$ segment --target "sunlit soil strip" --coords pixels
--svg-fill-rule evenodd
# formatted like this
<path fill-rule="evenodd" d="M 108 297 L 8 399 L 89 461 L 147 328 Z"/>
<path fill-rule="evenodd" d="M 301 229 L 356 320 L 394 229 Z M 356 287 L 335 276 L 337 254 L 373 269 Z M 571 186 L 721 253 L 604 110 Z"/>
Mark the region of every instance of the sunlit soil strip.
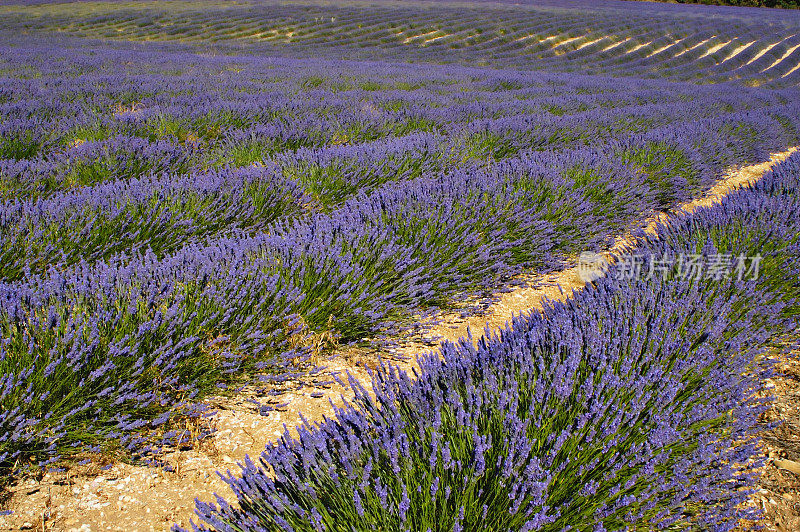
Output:
<path fill-rule="evenodd" d="M 422 46 L 426 46 L 429 44 L 437 41 L 451 36 L 451 34 L 444 33 L 443 35 L 440 35 L 426 40 L 422 42 Z"/>
<path fill-rule="evenodd" d="M 647 58 L 652 57 L 661 53 L 675 46 L 676 46 L 685 40 L 685 38 L 683 38 L 656 50 L 647 56 L 646 55 Z"/>
<path fill-rule="evenodd" d="M 743 66 L 745 67 L 751 64 L 757 60 L 776 46 L 781 43 L 787 39 L 782 40 L 777 42 L 771 45 L 770 45 L 763 49 L 758 53 L 749 61 Z"/>
<path fill-rule="evenodd" d="M 556 35 L 552 35 L 544 39 L 541 39 L 538 44 L 543 44 L 551 41 L 559 37 L 561 35 L 559 34 L 554 34 Z"/>
<path fill-rule="evenodd" d="M 779 64 L 792 54 L 796 49 L 800 48 L 800 44 L 798 44 L 788 50 L 778 59 L 774 62 L 768 67 L 762 70 L 761 72 L 764 72 L 773 68 Z"/>
<path fill-rule="evenodd" d="M 585 37 L 586 36 L 579 36 L 577 37 L 569 38 L 556 44 L 551 48 L 554 49 L 559 48 L 566 45 L 581 39 Z"/>
<path fill-rule="evenodd" d="M 606 36 L 604 36 L 597 39 L 590 41 L 584 43 L 575 48 L 577 49 L 575 50 L 580 50 L 584 48 L 595 44 L 603 40 L 609 38 Z"/>
<path fill-rule="evenodd" d="M 796 65 L 789 71 L 780 77 L 783 78 L 784 78 L 788 76 L 800 68 L 800 63 L 799 63 Z"/>
<path fill-rule="evenodd" d="M 704 45 L 710 41 L 717 36 L 713 36 L 713 37 L 707 39 L 693 46 L 682 51 L 673 57 L 673 58 L 677 58 Z"/>
<path fill-rule="evenodd" d="M 741 53 L 750 47 L 758 41 L 754 40 L 747 44 L 744 44 L 735 49 L 732 53 L 719 63 L 721 65 L 733 59 Z"/>
<path fill-rule="evenodd" d="M 628 38 L 610 45 L 607 47 L 601 50 L 602 52 L 606 52 L 614 49 L 618 47 L 631 40 L 632 40 L 632 37 L 628 37 Z"/>
<path fill-rule="evenodd" d="M 731 173 L 716 184 L 702 197 L 691 201 L 681 206 L 679 210 L 691 213 L 700 208 L 711 207 L 721 202 L 723 198 L 735 190 L 755 183 L 776 164 L 784 161 L 793 153 L 797 151 L 799 147 L 792 147 L 785 151 L 772 154 L 768 161 L 748 166 Z M 663 223 L 671 216 L 667 213 L 661 213 L 658 218 L 651 220 L 645 232 L 655 235 L 658 223 Z"/>
<path fill-rule="evenodd" d="M 256 33 L 248 37 L 252 39 L 265 40 L 272 40 L 281 38 L 281 29 L 272 29 L 265 31 Z"/>
<path fill-rule="evenodd" d="M 435 37 L 429 40 L 429 42 L 434 42 L 444 38 L 448 38 L 447 42 L 454 43 L 464 44 L 470 37 L 471 35 L 469 27 L 464 29 L 460 29 L 451 33 L 446 33 L 440 37 Z M 428 42 L 427 42 L 422 45 L 427 46 Z"/>
<path fill-rule="evenodd" d="M 408 37 L 403 40 L 403 44 L 408 44 L 413 41 L 417 39 L 423 39 L 439 32 L 441 30 L 434 30 L 427 33 L 423 34 L 416 35 Z"/>
<path fill-rule="evenodd" d="M 702 55 L 701 55 L 699 59 L 702 59 L 706 57 L 715 53 L 726 46 L 732 42 L 733 42 L 733 40 L 729 40 L 729 41 L 715 45 L 711 47 Z"/>
<path fill-rule="evenodd" d="M 514 39 L 514 42 L 523 42 L 534 38 L 538 38 L 538 34 L 528 34 L 530 35 L 525 35 L 521 37 Z"/>
<path fill-rule="evenodd" d="M 251 35 L 246 38 L 260 40 L 258 39 L 265 40 L 275 35 L 276 32 L 273 30 L 271 30 L 267 32 L 258 32 Z"/>
<path fill-rule="evenodd" d="M 626 52 L 626 54 L 632 54 L 643 48 L 652 44 L 652 41 L 648 41 L 650 42 L 640 44 L 635 46 L 635 47 Z"/>

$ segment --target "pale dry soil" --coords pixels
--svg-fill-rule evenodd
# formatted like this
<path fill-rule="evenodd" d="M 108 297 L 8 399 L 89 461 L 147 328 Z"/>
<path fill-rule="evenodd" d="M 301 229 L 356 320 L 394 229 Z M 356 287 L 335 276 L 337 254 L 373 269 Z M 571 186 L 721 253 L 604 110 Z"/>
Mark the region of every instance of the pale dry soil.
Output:
<path fill-rule="evenodd" d="M 503 327 L 516 315 L 541 309 L 544 302 L 564 300 L 584 286 L 576 266 L 544 276 L 528 276 L 526 285 L 501 294 L 485 313 L 465 319 L 456 315 L 446 316 L 430 328 L 424 337 L 388 351 L 345 349 L 327 363 L 325 372 L 316 379 L 287 383 L 275 401 L 287 405 L 263 416 L 247 400 L 246 394 L 236 398 L 212 398 L 208 401 L 218 409 L 208 422 L 216 431 L 194 449 L 176 450 L 163 457 L 175 470 L 171 471 L 101 458 L 86 466 L 70 466 L 66 472 L 45 474 L 41 479 L 24 479 L 12 488 L 13 493 L 7 506 L 14 514 L 0 518 L 0 530 L 34 530 L 81 531 L 120 530 L 129 531 L 168 530 L 174 522 L 185 527 L 193 517 L 194 499 L 213 500 L 215 493 L 230 498 L 232 493 L 216 471 L 240 471 L 236 463 L 248 455 L 254 458 L 269 444 L 300 423 L 300 414 L 313 423 L 331 416 L 334 404 L 341 405 L 348 396 L 347 389 L 336 383 L 319 386 L 320 379 L 335 374 L 345 376 L 348 372 L 364 383 L 369 381 L 369 368 L 375 368 L 379 356 L 408 371 L 416 364 L 413 355 L 429 350 L 445 340 L 456 341 L 472 332 L 475 342 L 487 328 L 491 332 Z M 792 433 L 792 443 L 775 443 L 766 437 L 765 450 L 772 457 L 765 471 L 758 503 L 765 506 L 769 525 L 775 530 L 800 530 L 796 502 L 800 502 L 800 463 L 788 464 L 780 461 L 781 457 L 800 460 L 800 403 L 800 362 L 793 361 L 792 378 L 776 379 L 777 398 L 771 415 L 788 422 L 775 434 Z M 787 157 L 794 149 L 774 155 L 768 162 L 732 170 L 702 198 L 681 206 L 688 211 L 716 203 L 730 191 L 756 180 L 775 163 Z M 624 234 L 604 255 L 611 261 L 626 248 L 634 244 L 630 236 Z M 663 213 L 644 221 L 642 225 L 652 233 L 657 223 L 670 215 Z"/>
<path fill-rule="evenodd" d="M 762 418 L 765 423 L 780 422 L 776 427 L 762 434 L 762 450 L 767 462 L 757 487 L 757 493 L 752 497 L 757 507 L 761 508 L 765 518 L 763 524 L 765 530 L 772 532 L 795 532 L 800 530 L 800 350 L 796 349 L 799 338 L 794 338 L 794 351 L 776 354 L 775 375 L 766 382 L 765 391 L 774 397 L 769 409 Z"/>

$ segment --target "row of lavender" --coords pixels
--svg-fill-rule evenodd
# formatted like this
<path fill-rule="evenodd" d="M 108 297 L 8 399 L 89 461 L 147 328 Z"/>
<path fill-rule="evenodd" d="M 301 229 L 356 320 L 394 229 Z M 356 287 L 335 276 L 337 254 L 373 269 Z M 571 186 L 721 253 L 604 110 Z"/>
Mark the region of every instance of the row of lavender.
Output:
<path fill-rule="evenodd" d="M 413 76 L 407 67 L 375 64 L 373 78 L 355 74 L 353 64 L 246 58 L 206 58 L 156 49 L 141 51 L 52 52 L 46 61 L 35 46 L 4 55 L 11 74 L 0 95 L 5 160 L 0 163 L 3 199 L 0 209 L 0 405 L 0 465 L 6 472 L 33 457 L 42 467 L 74 451 L 105 449 L 111 442 L 146 455 L 153 440 L 172 442 L 183 436 L 168 430 L 175 415 L 200 415 L 202 396 L 255 378 L 280 379 L 306 369 L 300 364 L 321 332 L 350 343 L 413 325 L 413 315 L 451 306 L 504 285 L 525 268 L 553 269 L 581 250 L 595 247 L 647 212 L 672 206 L 707 189 L 725 168 L 798 143 L 798 101 L 791 91 L 757 91 L 726 86 L 707 88 L 668 83 L 442 68 Z M 382 130 L 398 120 L 374 109 L 411 108 L 414 121 L 434 124 L 433 130 L 400 137 Z M 377 139 L 355 135 L 340 146 L 343 120 L 378 133 Z M 131 63 L 122 75 L 110 71 L 125 60 Z M 350 118 L 348 108 L 366 109 Z"/>
<path fill-rule="evenodd" d="M 634 10 L 622 2 L 557 1 L 524 5 L 499 2 L 405 4 L 401 2 L 375 0 L 369 4 L 344 5 L 310 1 L 292 5 L 268 0 L 231 3 L 206 0 L 192 3 L 174 2 L 167 6 L 104 5 L 102 15 L 89 1 L 65 6 L 50 5 L 36 8 L 0 7 L 9 28 L 45 35 L 57 31 L 77 36 L 107 40 L 180 42 L 187 45 L 294 55 L 384 59 L 477 64 L 517 68 L 588 72 L 618 76 L 658 77 L 694 81 L 740 81 L 750 84 L 772 83 L 794 86 L 800 78 L 800 40 L 795 31 L 800 19 L 791 12 L 772 13 L 767 10 L 728 9 L 703 6 L 638 5 Z"/>
<path fill-rule="evenodd" d="M 420 371 L 414 378 L 385 366 L 373 376 L 371 391 L 351 379 L 356 398 L 331 421 L 300 427 L 297 440 L 287 432 L 277 445 L 268 447 L 257 464 L 247 459 L 240 476 L 229 473 L 228 482 L 236 496 L 235 506 L 219 497 L 216 504 L 198 502 L 199 530 L 275 530 L 298 531 L 353 530 L 508 530 L 735 529 L 740 519 L 758 517 L 745 503 L 759 466 L 753 442 L 764 401 L 756 398 L 770 367 L 762 355 L 767 344 L 800 326 L 800 154 L 794 154 L 755 186 L 731 194 L 719 205 L 676 217 L 658 228 L 658 237 L 642 236 L 635 253 L 646 261 L 673 265 L 650 279 L 623 271 L 624 260 L 569 301 L 514 320 L 513 327 L 477 343 L 445 344 L 440 351 L 419 357 Z M 678 256 L 763 256 L 759 275 L 710 277 L 680 274 Z"/>
<path fill-rule="evenodd" d="M 151 47 L 138 51 L 97 50 L 91 55 L 76 48 L 55 52 L 49 47 L 27 42 L 0 51 L 3 87 L 0 97 L 3 171 L 13 177 L 25 171 L 52 180 L 66 180 L 64 165 L 100 157 L 117 166 L 72 169 L 90 182 L 122 169 L 124 176 L 136 176 L 150 169 L 173 168 L 177 171 L 203 166 L 255 162 L 282 150 L 368 142 L 394 136 L 425 133 L 452 136 L 490 128 L 494 122 L 522 117 L 565 120 L 561 129 L 576 128 L 578 119 L 596 121 L 609 113 L 605 128 L 577 129 L 590 137 L 652 127 L 657 116 L 663 124 L 674 111 L 687 113 L 677 119 L 742 111 L 754 106 L 780 105 L 793 93 L 759 92 L 728 86 L 713 88 L 640 81 L 617 83 L 613 79 L 441 67 L 422 72 L 413 68 L 372 62 L 367 76 L 359 63 L 198 56 Z M 122 158 L 120 151 L 133 152 Z"/>
<path fill-rule="evenodd" d="M 670 125 L 713 119 L 704 126 L 745 142 L 764 135 L 777 147 L 793 143 L 796 95 L 789 91 L 756 91 L 727 86 L 708 88 L 650 82 L 617 83 L 607 79 L 448 69 L 413 75 L 405 68 L 374 64 L 372 78 L 354 74 L 353 65 L 284 60 L 204 59 L 191 55 L 104 51 L 91 56 L 73 51 L 57 57 L 37 48 L 14 50 L 6 62 L 11 72 L 0 108 L 3 156 L 0 162 L 0 187 L 4 266 L 0 276 L 11 281 L 83 260 L 106 260 L 121 251 L 152 250 L 159 258 L 185 245 L 242 232 L 253 236 L 273 222 L 306 213 L 336 209 L 353 194 L 392 182 L 399 186 L 418 176 L 451 172 L 463 167 L 480 167 L 533 150 L 554 150 L 602 144 L 643 134 L 660 142 L 658 131 L 669 131 Z M 681 151 L 681 141 L 673 131 L 662 151 Z M 632 153 L 624 145 L 616 150 L 624 160 L 645 148 L 641 139 Z M 719 152 L 720 162 L 730 165 L 739 159 Z M 131 65 L 120 74 L 110 70 L 121 62 Z M 230 170 L 253 162 L 259 169 Z M 675 199 L 665 195 L 661 207 Z"/>

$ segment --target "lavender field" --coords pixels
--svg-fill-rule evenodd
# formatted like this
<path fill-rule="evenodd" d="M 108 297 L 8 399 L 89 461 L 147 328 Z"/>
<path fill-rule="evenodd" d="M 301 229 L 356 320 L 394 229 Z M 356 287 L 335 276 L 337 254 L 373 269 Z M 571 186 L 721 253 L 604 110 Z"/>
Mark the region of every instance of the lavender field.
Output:
<path fill-rule="evenodd" d="M 369 382 L 350 381 L 354 397 L 330 419 L 300 427 L 298 437 L 263 442 L 265 453 L 225 476 L 235 498 L 198 501 L 193 529 L 319 531 L 732 530 L 760 517 L 748 498 L 759 477 L 759 418 L 768 406 L 762 386 L 772 370 L 767 354 L 796 334 L 800 312 L 800 155 L 793 154 L 758 181 L 703 209 L 675 214 L 648 236 L 639 230 L 642 221 L 703 196 L 732 170 L 800 145 L 800 12 L 609 1 L 502 2 L 205 0 L 198 2 L 0 2 L 0 492 L 0 514 L 14 515 L 11 493 L 21 481 L 95 462 L 123 461 L 160 469 L 169 450 L 197 446 L 211 435 L 212 397 L 268 396 L 283 383 L 312 377 L 343 350 L 369 347 L 376 354 L 447 315 L 476 316 L 524 280 L 574 266 L 581 251 L 607 251 L 617 236 L 631 234 L 644 261 L 691 255 L 761 258 L 760 275 L 699 274 L 687 278 L 669 267 L 659 279 L 622 275 L 623 260 L 568 301 L 516 319 L 504 332 L 422 353 L 414 375 L 383 366 Z M 61 530 L 57 514 L 47 514 L 39 528 Z M 192 418 L 199 431 L 182 430 Z"/>

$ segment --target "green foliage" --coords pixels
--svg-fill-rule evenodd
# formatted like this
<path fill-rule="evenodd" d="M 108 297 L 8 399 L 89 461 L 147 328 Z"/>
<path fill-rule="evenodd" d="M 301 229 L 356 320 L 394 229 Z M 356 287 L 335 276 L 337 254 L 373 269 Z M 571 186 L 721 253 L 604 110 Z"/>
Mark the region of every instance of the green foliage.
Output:
<path fill-rule="evenodd" d="M 15 160 L 28 159 L 35 157 L 43 146 L 44 141 L 36 137 L 34 133 L 30 131 L 19 132 L 19 133 L 0 137 L 0 159 L 13 159 Z"/>
<path fill-rule="evenodd" d="M 699 176 L 686 155 L 679 148 L 664 142 L 651 142 L 642 147 L 622 151 L 618 154 L 624 162 L 631 165 L 645 174 L 647 182 L 657 191 L 657 198 L 660 208 L 667 208 L 673 205 L 679 197 L 681 191 L 680 182 L 674 177 L 683 177 L 688 188 L 682 192 L 697 193 L 700 182 Z"/>
<path fill-rule="evenodd" d="M 430 153 L 418 153 L 406 155 L 393 156 L 385 160 L 362 166 L 358 160 L 355 164 L 347 160 L 337 160 L 325 165 L 303 160 L 296 160 L 282 168 L 284 174 L 287 178 L 296 180 L 302 183 L 307 193 L 314 197 L 324 210 L 329 210 L 357 192 L 362 191 L 366 192 L 390 181 L 415 179 L 423 175 L 423 172 L 429 172 L 444 168 L 447 162 L 438 155 Z"/>
<path fill-rule="evenodd" d="M 75 207 L 45 225 L 37 220 L 11 234 L 8 227 L 0 228 L 0 279 L 8 281 L 21 280 L 28 274 L 42 274 L 56 261 L 67 267 L 83 260 L 90 262 L 108 259 L 116 254 L 148 249 L 160 257 L 177 250 L 190 242 L 216 236 L 235 228 L 246 230 L 262 227 L 280 217 L 291 217 L 301 209 L 289 194 L 281 195 L 270 182 L 253 181 L 244 185 L 241 191 L 226 190 L 214 195 L 180 191 L 169 194 L 162 192 L 155 193 L 147 200 L 118 205 L 113 214 L 104 208 Z M 233 217 L 223 211 L 233 202 L 241 202 Z"/>

